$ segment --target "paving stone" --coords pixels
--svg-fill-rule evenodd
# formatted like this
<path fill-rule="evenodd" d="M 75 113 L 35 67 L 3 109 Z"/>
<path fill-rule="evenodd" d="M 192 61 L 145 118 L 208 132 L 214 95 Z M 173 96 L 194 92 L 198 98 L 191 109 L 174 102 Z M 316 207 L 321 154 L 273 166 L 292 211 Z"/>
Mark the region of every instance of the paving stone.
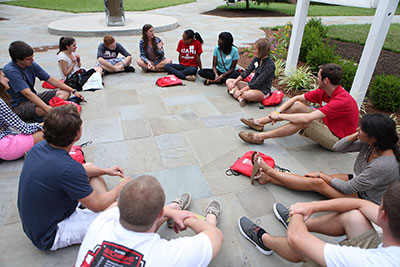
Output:
<path fill-rule="evenodd" d="M 247 215 L 251 218 L 260 217 L 264 215 L 272 213 L 272 205 L 277 201 L 266 186 L 260 186 L 256 184 L 255 188 L 240 192 L 236 193 L 236 195 L 245 210 Z"/>
<path fill-rule="evenodd" d="M 163 99 L 164 103 L 168 106 L 175 105 L 188 104 L 193 103 L 206 102 L 208 101 L 206 97 L 202 95 L 182 95 L 184 96 L 167 97 Z"/>
<path fill-rule="evenodd" d="M 226 126 L 222 127 L 191 131 L 183 133 L 203 171 L 211 171 L 215 170 L 228 169 L 237 159 L 239 157 L 249 150 L 246 145 L 237 141 L 235 133 L 231 127 Z"/>
<path fill-rule="evenodd" d="M 193 103 L 189 104 L 189 106 L 197 116 L 201 118 L 206 117 L 217 116 L 221 114 L 210 102 L 207 102 L 203 103 Z"/>
<path fill-rule="evenodd" d="M 157 117 L 149 118 L 150 123 L 152 131 L 154 135 L 158 135 L 172 133 L 182 132 L 197 129 L 205 128 L 204 125 L 194 113 L 184 113 L 180 114 L 161 117 Z"/>
<path fill-rule="evenodd" d="M 236 192 L 249 189 L 253 187 L 250 183 L 250 179 L 243 175 L 235 176 L 233 175 L 229 176 L 225 174 L 226 171 L 229 167 L 225 169 L 212 171 L 203 173 L 206 178 L 214 195 L 219 195 Z"/>
<path fill-rule="evenodd" d="M 69 247 L 60 249 L 56 251 L 46 251 L 44 256 L 43 267 L 62 266 L 74 266 L 79 250 L 80 245 L 74 245 Z"/>
<path fill-rule="evenodd" d="M 41 266 L 43 259 L 43 252 L 36 248 L 28 238 L 23 232 L 21 222 L 12 224 L 0 226 L 0 240 L 6 240 L 9 242 L 1 242 L 0 247 L 2 254 L 1 261 L 0 259 L 1 266 Z"/>
<path fill-rule="evenodd" d="M 152 135 L 151 129 L 148 120 L 144 119 L 137 119 L 133 120 L 123 120 L 122 122 L 123 132 L 124 138 L 125 140 L 142 138 L 149 137 Z"/>
<path fill-rule="evenodd" d="M 242 116 L 243 118 L 243 113 L 239 113 L 237 114 L 226 114 L 217 116 L 202 118 L 202 120 L 208 128 L 218 127 L 232 125 L 232 126 L 239 125 L 241 124 L 240 119 Z"/>
<path fill-rule="evenodd" d="M 140 138 L 142 139 L 137 139 L 120 142 L 116 142 L 105 144 L 97 144 L 95 150 L 95 160 L 94 162 L 97 166 L 106 168 L 116 165 L 120 166 L 125 172 L 126 176 L 131 176 L 134 174 L 140 174 L 151 171 L 161 170 L 163 167 L 159 152 L 153 138 Z"/>
<path fill-rule="evenodd" d="M 14 200 L 13 196 L 16 191 L 16 189 L 19 179 L 19 177 L 4 177 L 0 178 L 0 225 L 4 225 L 8 212 L 9 214 L 10 207 L 14 201 Z"/>
<path fill-rule="evenodd" d="M 186 147 L 179 147 L 181 148 L 176 148 L 165 150 L 160 151 L 161 159 L 162 159 L 164 168 L 172 168 L 177 167 L 194 164 L 196 163 L 196 160 L 192 158 L 192 157 Z"/>
<path fill-rule="evenodd" d="M 5 161 L 1 160 L 0 163 L 0 167 L 1 171 L 0 174 L 0 178 L 5 177 L 15 176 L 19 176 L 20 173 L 22 169 L 23 163 L 23 158 L 20 159 L 12 161 Z"/>
<path fill-rule="evenodd" d="M 155 140 L 157 144 L 157 147 L 161 150 L 171 149 L 183 147 L 185 144 L 185 142 L 183 138 L 180 134 L 166 134 L 164 135 L 160 135 L 155 137 Z"/>
<path fill-rule="evenodd" d="M 82 137 L 79 139 L 85 142 L 90 140 L 94 143 L 116 142 L 123 140 L 123 137 L 121 121 L 119 117 L 112 117 L 114 118 L 109 118 L 85 121 L 83 124 L 83 130 Z"/>
<path fill-rule="evenodd" d="M 17 223 L 21 221 L 17 205 L 17 201 L 18 191 L 16 190 L 12 195 L 12 199 L 11 201 L 9 210 L 7 215 L 4 221 L 4 225 L 10 224 Z M 18 189 L 18 186 L 17 187 Z"/>
<path fill-rule="evenodd" d="M 107 106 L 110 107 L 116 106 L 118 107 L 122 106 L 135 105 L 139 104 L 139 99 L 138 99 L 136 90 L 126 91 L 125 89 L 124 91 L 120 90 L 105 90 L 105 95 Z"/>
<path fill-rule="evenodd" d="M 194 113 L 194 112 L 190 106 L 182 104 L 183 105 L 179 105 L 167 106 L 168 113 L 171 115 L 176 115 L 184 113 Z M 196 112 L 195 114 L 197 115 Z"/>
<path fill-rule="evenodd" d="M 177 197 L 186 192 L 190 192 L 193 199 L 199 199 L 206 198 L 212 195 L 211 191 L 208 185 L 206 180 L 200 170 L 198 166 L 192 165 L 152 172 L 146 173 L 157 178 L 160 182 L 166 194 L 166 203 L 168 203 Z"/>

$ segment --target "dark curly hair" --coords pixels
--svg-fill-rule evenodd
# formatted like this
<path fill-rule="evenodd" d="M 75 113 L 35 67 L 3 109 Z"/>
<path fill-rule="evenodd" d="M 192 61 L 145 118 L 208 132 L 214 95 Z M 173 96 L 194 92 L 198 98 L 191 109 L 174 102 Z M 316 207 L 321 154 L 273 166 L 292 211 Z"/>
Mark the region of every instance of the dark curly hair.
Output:
<path fill-rule="evenodd" d="M 385 114 L 379 113 L 375 114 L 369 114 L 364 117 L 361 122 L 361 130 L 367 134 L 371 138 L 375 138 L 376 142 L 372 145 L 380 151 L 384 151 L 388 149 L 392 149 L 398 162 L 400 162 L 400 156 L 399 147 L 397 143 L 399 139 L 396 129 L 396 125 L 395 121 Z"/>
<path fill-rule="evenodd" d="M 72 105 L 64 105 L 57 107 L 51 108 L 49 112 L 45 115 L 44 120 L 43 132 L 44 138 L 48 143 L 60 147 L 67 147 L 73 143 L 82 124 L 82 121 L 76 107 Z"/>

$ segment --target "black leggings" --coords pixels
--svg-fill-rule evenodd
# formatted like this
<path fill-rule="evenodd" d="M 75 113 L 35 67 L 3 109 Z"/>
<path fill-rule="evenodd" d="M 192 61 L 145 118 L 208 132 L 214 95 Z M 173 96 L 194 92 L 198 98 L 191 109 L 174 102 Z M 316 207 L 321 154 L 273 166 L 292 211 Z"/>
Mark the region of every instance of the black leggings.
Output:
<path fill-rule="evenodd" d="M 198 75 L 203 78 L 210 80 L 214 80 L 215 79 L 215 75 L 213 69 L 210 69 L 206 68 L 208 69 L 203 69 L 199 70 Z M 221 80 L 221 83 L 225 83 L 227 79 L 231 78 L 235 79 L 241 74 L 237 71 L 233 71 L 233 72 L 226 76 Z M 218 75 L 224 74 L 218 70 L 217 69 Z"/>

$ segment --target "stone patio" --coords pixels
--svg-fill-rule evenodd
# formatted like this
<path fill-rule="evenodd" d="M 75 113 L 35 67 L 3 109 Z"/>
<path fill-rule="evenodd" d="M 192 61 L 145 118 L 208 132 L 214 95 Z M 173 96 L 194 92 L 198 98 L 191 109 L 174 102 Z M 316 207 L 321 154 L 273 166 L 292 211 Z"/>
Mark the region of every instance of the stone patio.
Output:
<path fill-rule="evenodd" d="M 225 239 L 221 252 L 209 266 L 293 266 L 277 255 L 265 256 L 258 252 L 253 245 L 242 237 L 236 227 L 239 216 L 246 215 L 253 219 L 261 219 L 261 225 L 272 234 L 285 236 L 285 228 L 274 218 L 272 206 L 277 200 L 288 206 L 296 202 L 323 199 L 319 194 L 293 191 L 274 185 L 250 185 L 249 179 L 243 176 L 226 176 L 225 172 L 239 156 L 250 150 L 257 150 L 274 157 L 278 165 L 300 174 L 317 170 L 329 173 L 351 173 L 355 155 L 329 152 L 311 141 L 298 135 L 267 141 L 261 146 L 245 144 L 238 138 L 237 132 L 247 129 L 238 121 L 242 117 L 256 117 L 266 115 L 272 108 L 259 109 L 256 103 L 242 108 L 227 93 L 223 86 L 213 85 L 206 87 L 198 76 L 196 82 L 185 82 L 185 86 L 162 88 L 155 86 L 155 80 L 163 75 L 141 72 L 135 62 L 136 72 L 108 75 L 104 78 L 105 90 L 83 93 L 88 102 L 82 105 L 83 135 L 79 144 L 90 140 L 94 142 L 84 149 L 87 160 L 101 167 L 111 167 L 117 164 L 123 168 L 126 174 L 133 177 L 146 173 L 157 177 L 165 189 L 168 201 L 187 191 L 191 192 L 194 198 L 190 210 L 201 214 L 209 200 L 216 199 L 221 203 L 222 217 L 219 226 L 223 231 Z M 18 178 L 23 164 L 22 160 L 0 163 L 0 248 L 2 252 L 0 266 L 73 266 L 80 246 L 74 246 L 54 252 L 44 252 L 37 249 L 23 233 L 16 204 Z M 195 3 L 155 10 L 147 13 L 162 14 L 177 18 L 180 28 L 157 34 L 165 43 L 166 55 L 177 61 L 176 45 L 184 29 L 191 28 L 201 33 L 205 41 L 202 59 L 204 67 L 211 66 L 212 53 L 219 32 L 228 30 L 232 32 L 237 46 L 242 46 L 264 36 L 259 27 L 282 25 L 293 18 L 243 18 L 231 19 L 200 15 L 200 13 L 214 8 L 223 2 L 217 0 L 199 0 Z M 56 45 L 60 37 L 47 33 L 47 24 L 52 21 L 75 16 L 75 14 L 0 5 L 0 16 L 11 20 L 0 21 L 3 33 L 0 42 L 0 66 L 6 64 L 10 60 L 7 52 L 9 43 L 16 40 L 24 40 L 33 46 Z M 78 37 L 77 42 L 84 68 L 95 65 L 96 49 L 101 37 Z M 59 77 L 56 60 L 56 49 L 35 54 L 35 60 L 53 76 Z M 139 57 L 138 45 L 140 36 L 116 37 L 132 53 L 135 60 Z M 372 17 L 344 18 L 324 18 L 325 23 L 366 23 L 372 21 Z M 158 233 L 165 238 L 175 238 L 177 234 L 163 226 Z M 110 188 L 119 183 L 119 178 L 105 177 Z M 37 91 L 42 91 L 41 82 L 36 81 Z M 177 236 L 194 234 L 189 230 Z M 334 242 L 332 238 L 322 237 L 329 242 Z"/>

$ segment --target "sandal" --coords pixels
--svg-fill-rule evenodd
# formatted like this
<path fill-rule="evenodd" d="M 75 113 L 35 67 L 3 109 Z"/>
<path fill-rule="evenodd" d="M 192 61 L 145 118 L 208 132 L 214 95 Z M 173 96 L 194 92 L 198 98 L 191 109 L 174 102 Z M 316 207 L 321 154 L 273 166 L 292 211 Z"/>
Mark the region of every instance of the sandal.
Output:
<path fill-rule="evenodd" d="M 234 88 L 230 90 L 228 90 L 228 93 L 233 96 L 234 93 L 236 89 Z"/>
<path fill-rule="evenodd" d="M 207 78 L 204 82 L 205 87 L 206 86 L 210 85 L 210 80 L 208 79 Z"/>
<path fill-rule="evenodd" d="M 258 154 L 257 152 L 255 153 L 253 151 L 252 157 L 253 167 L 252 172 L 250 177 L 250 181 L 253 186 L 255 180 L 260 178 L 262 174 L 262 169 L 260 172 L 260 164 L 259 164 L 262 159 L 260 158 L 262 157 L 258 157 L 257 161 L 254 162 L 254 159 L 253 154 Z"/>

